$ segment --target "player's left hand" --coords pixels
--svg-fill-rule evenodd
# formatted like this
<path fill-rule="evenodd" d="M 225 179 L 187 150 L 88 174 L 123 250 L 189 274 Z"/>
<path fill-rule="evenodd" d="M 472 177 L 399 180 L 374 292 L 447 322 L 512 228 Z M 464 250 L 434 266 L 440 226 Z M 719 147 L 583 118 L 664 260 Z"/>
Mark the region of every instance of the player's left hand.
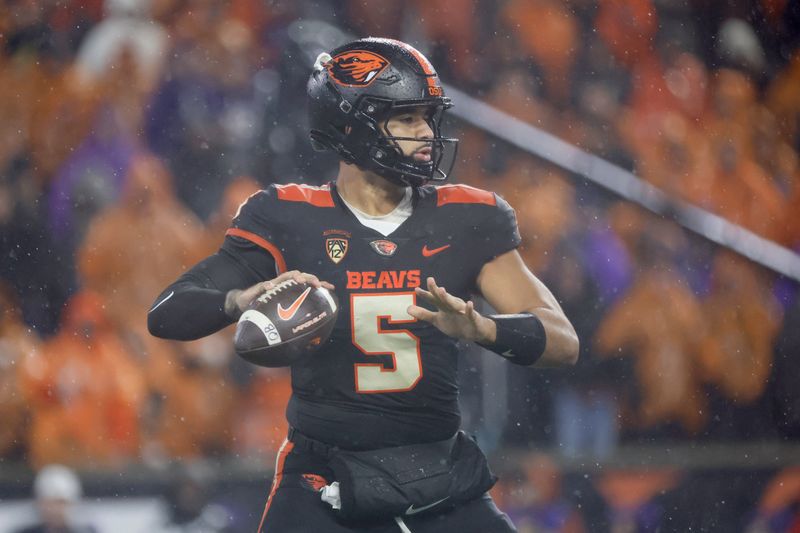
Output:
<path fill-rule="evenodd" d="M 414 318 L 428 322 L 449 336 L 469 341 L 492 342 L 496 332 L 494 322 L 475 311 L 473 302 L 464 300 L 448 293 L 444 287 L 439 287 L 433 277 L 427 277 L 427 291 L 419 286 L 415 290 L 417 295 L 436 307 L 438 311 L 432 311 L 416 305 L 412 305 L 407 308 L 407 312 Z"/>

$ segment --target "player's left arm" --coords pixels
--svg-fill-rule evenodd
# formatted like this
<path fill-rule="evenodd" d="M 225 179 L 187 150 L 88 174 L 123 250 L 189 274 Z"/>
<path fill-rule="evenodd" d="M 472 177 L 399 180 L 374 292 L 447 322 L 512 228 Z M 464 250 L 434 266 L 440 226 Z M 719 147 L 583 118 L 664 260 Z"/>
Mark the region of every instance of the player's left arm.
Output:
<path fill-rule="evenodd" d="M 579 349 L 579 340 L 574 328 L 554 296 L 544 283 L 531 272 L 515 249 L 501 255 L 484 265 L 478 277 L 477 284 L 482 295 L 495 310 L 501 314 L 501 318 L 494 320 L 489 318 L 486 326 L 481 331 L 484 337 L 475 341 L 490 346 L 497 342 L 497 326 L 502 320 L 502 315 L 529 313 L 539 321 L 544 328 L 545 342 L 544 350 L 537 363 L 542 366 L 568 364 L 573 364 L 577 361 Z M 520 320 L 521 333 L 525 334 L 525 320 Z"/>
<path fill-rule="evenodd" d="M 409 307 L 408 312 L 415 318 L 429 322 L 449 336 L 475 342 L 505 357 L 514 363 L 547 366 L 576 363 L 578 355 L 579 342 L 574 329 L 551 292 L 525 265 L 518 252 L 514 249 L 498 256 L 484 265 L 477 279 L 477 285 L 481 294 L 499 314 L 486 317 L 477 312 L 472 301 L 465 301 L 447 292 L 446 288 L 438 286 L 433 278 L 427 278 L 427 289 L 417 288 L 417 294 L 435 306 L 437 310 L 433 311 L 415 305 Z"/>

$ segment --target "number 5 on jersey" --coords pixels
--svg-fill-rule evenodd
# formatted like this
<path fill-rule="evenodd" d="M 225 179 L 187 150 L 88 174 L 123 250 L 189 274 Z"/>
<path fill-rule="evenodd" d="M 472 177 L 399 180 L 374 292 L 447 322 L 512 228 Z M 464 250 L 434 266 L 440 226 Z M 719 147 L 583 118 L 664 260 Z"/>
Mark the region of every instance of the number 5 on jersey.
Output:
<path fill-rule="evenodd" d="M 411 323 L 417 321 L 405 310 L 411 305 L 415 304 L 415 295 L 412 291 L 407 293 L 351 294 L 352 334 L 353 344 L 367 355 L 391 355 L 393 360 L 393 368 L 387 368 L 383 363 L 355 363 L 355 383 L 356 393 L 379 393 L 408 391 L 415 387 L 422 375 L 422 368 L 420 350 L 420 339 L 409 331 L 404 329 L 384 330 L 380 324 L 384 318 L 390 324 Z"/>

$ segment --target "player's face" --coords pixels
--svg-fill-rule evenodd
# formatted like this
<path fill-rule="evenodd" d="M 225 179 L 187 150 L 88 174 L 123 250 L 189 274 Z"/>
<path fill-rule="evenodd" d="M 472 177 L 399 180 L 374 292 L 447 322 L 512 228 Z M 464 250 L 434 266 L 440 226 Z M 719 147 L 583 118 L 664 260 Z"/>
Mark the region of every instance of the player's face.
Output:
<path fill-rule="evenodd" d="M 430 109 L 421 107 L 395 114 L 387 122 L 385 128 L 388 135 L 396 137 L 404 137 L 422 139 L 433 139 L 433 131 L 429 123 Z M 405 156 L 412 157 L 417 161 L 425 163 L 431 161 L 432 151 L 431 143 L 411 140 L 399 140 L 395 141 Z"/>

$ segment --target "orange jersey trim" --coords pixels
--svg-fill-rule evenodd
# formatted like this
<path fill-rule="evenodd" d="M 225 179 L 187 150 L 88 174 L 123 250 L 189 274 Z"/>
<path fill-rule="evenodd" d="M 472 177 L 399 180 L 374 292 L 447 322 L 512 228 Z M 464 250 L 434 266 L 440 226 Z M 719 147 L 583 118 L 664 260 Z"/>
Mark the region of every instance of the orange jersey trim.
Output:
<path fill-rule="evenodd" d="M 437 192 L 437 207 L 447 204 L 453 203 L 470 204 L 484 204 L 494 206 L 496 205 L 496 198 L 494 193 L 466 185 L 443 185 L 436 188 Z"/>
<path fill-rule="evenodd" d="M 243 238 L 263 248 L 272 255 L 276 262 L 279 274 L 287 271 L 286 261 L 279 249 L 276 246 L 265 239 L 251 232 L 237 228 L 229 228 L 226 232 L 227 235 Z"/>
<path fill-rule="evenodd" d="M 298 184 L 288 184 L 284 185 L 275 185 L 279 200 L 309 203 L 317 207 L 334 207 L 334 203 L 330 188 L 326 186 L 320 187 Z"/>
<path fill-rule="evenodd" d="M 285 440 L 279 451 L 276 460 L 276 467 L 272 485 L 258 529 L 258 533 L 262 532 L 265 519 L 273 498 L 281 482 L 286 458 L 295 445 L 291 441 Z"/>

